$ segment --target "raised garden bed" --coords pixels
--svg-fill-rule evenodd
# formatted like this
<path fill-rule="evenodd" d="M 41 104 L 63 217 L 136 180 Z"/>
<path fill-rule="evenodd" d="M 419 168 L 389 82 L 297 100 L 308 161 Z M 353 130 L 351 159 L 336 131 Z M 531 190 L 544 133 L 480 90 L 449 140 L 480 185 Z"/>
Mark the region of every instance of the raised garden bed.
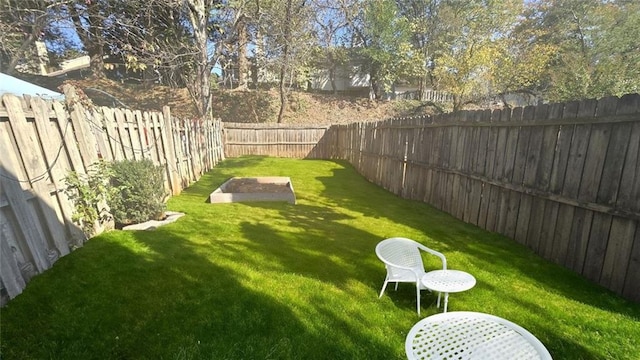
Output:
<path fill-rule="evenodd" d="M 285 201 L 295 205 L 296 201 L 295 195 L 291 181 L 289 177 L 233 177 L 225 182 L 218 188 L 210 194 L 209 201 L 212 203 L 226 203 L 243 202 L 266 201 Z"/>

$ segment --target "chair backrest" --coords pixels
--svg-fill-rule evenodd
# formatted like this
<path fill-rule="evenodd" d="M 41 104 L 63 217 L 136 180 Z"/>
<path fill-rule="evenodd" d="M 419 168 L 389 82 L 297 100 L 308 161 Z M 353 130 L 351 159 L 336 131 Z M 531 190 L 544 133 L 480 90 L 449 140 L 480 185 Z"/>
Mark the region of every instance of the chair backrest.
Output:
<path fill-rule="evenodd" d="M 376 245 L 376 253 L 380 260 L 384 262 L 385 264 L 400 268 L 409 269 L 424 269 L 423 261 L 419 250 L 423 250 L 440 258 L 443 264 L 443 269 L 446 269 L 446 257 L 441 253 L 431 249 L 411 239 L 399 237 L 385 239 Z"/>
<path fill-rule="evenodd" d="M 406 238 L 390 238 L 382 241 L 376 246 L 376 254 L 385 264 L 397 267 L 409 269 L 422 268 L 424 267 L 420 252 L 416 242 Z"/>

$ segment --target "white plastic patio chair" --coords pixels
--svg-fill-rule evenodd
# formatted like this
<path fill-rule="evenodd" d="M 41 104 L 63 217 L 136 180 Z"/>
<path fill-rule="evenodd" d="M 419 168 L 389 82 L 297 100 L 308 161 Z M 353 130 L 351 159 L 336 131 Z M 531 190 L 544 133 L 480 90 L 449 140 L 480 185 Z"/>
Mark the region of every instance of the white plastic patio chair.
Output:
<path fill-rule="evenodd" d="M 421 280 L 426 271 L 425 271 L 420 251 L 421 250 L 436 256 L 440 258 L 442 262 L 442 269 L 446 271 L 446 257 L 441 253 L 431 249 L 411 239 L 399 237 L 395 237 L 386 239 L 378 243 L 375 250 L 378 257 L 385 265 L 387 272 L 379 297 L 383 295 L 388 283 L 392 282 L 396 283 L 395 289 L 397 290 L 399 282 L 412 283 L 416 283 L 417 312 L 420 316 L 420 290 L 425 290 Z"/>

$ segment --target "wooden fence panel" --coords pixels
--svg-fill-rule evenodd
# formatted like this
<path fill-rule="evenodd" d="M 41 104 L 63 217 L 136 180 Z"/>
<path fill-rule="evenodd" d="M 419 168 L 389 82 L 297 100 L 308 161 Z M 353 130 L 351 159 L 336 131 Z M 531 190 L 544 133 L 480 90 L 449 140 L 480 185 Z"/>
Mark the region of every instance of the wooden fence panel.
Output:
<path fill-rule="evenodd" d="M 60 120 L 55 117 L 55 113 L 51 111 L 51 102 L 46 102 L 39 98 L 31 98 L 31 105 L 33 112 L 38 136 L 42 145 L 44 161 L 42 165 L 49 174 L 53 195 L 48 197 L 43 193 L 40 198 L 44 201 L 44 213 L 49 223 L 49 229 L 52 233 L 53 241 L 61 256 L 67 255 L 70 251 L 69 244 L 80 244 L 86 239 L 80 227 L 73 223 L 72 218 L 74 210 L 74 205 L 64 193 L 66 186 L 64 179 L 67 175 L 67 168 L 62 166 L 69 164 L 58 160 L 65 157 L 62 153 L 64 149 L 64 140 L 60 133 L 60 128 L 56 123 Z M 55 219 L 48 208 L 56 213 Z M 50 121 L 50 115 L 54 115 L 54 122 Z M 67 241 L 69 235 L 71 240 Z"/>
<path fill-rule="evenodd" d="M 638 225 L 636 221 L 614 217 L 611 226 L 608 243 L 604 254 L 604 258 L 601 275 L 599 279 L 593 280 L 598 282 L 602 285 L 618 293 L 622 293 L 624 289 L 624 280 L 628 269 L 631 262 L 629 256 L 632 252 L 633 248 L 633 239 L 637 229 Z"/>
<path fill-rule="evenodd" d="M 59 258 L 85 242 L 86 238 L 79 225 L 72 221 L 74 206 L 65 193 L 67 187 L 65 178 L 71 170 L 84 177 L 90 167 L 100 159 L 110 161 L 129 159 L 149 159 L 166 169 L 166 188 L 176 195 L 189 181 L 183 184 L 175 180 L 183 176 L 193 182 L 224 157 L 221 122 L 216 120 L 200 125 L 176 129 L 187 135 L 188 142 L 195 138 L 193 147 L 186 141 L 177 153 L 173 143 L 173 124 L 168 108 L 164 109 L 165 117 L 161 114 L 119 109 L 86 107 L 77 97 L 73 88 L 66 86 L 67 103 L 44 101 L 38 98 L 19 98 L 9 94 L 2 95 L 0 106 L 0 164 L 0 278 L 3 288 L 0 306 L 20 293 L 33 276 L 46 270 Z M 176 159 L 189 162 L 194 167 L 182 168 Z M 98 226 L 98 233 L 104 230 L 104 226 Z"/>
<path fill-rule="evenodd" d="M 552 259 L 554 254 L 554 246 L 555 234 L 557 230 L 558 222 L 557 222 L 560 204 L 556 202 L 545 200 L 536 199 L 536 201 L 542 201 L 544 205 L 539 205 L 542 213 L 536 211 L 534 216 L 543 218 L 538 228 L 534 228 L 533 230 L 538 232 L 537 248 L 535 252 L 548 259 Z M 533 223 L 534 225 L 539 220 L 536 218 Z"/>
<path fill-rule="evenodd" d="M 180 174 L 177 160 L 178 158 L 178 143 L 175 142 L 175 133 L 171 119 L 171 115 L 169 107 L 165 106 L 163 109 L 163 113 L 157 115 L 159 125 L 163 127 L 165 131 L 161 131 L 160 139 L 161 139 L 167 163 L 168 179 L 170 183 L 169 185 L 174 195 L 179 194 L 182 188 L 182 184 L 180 180 Z"/>
<path fill-rule="evenodd" d="M 40 233 L 41 240 L 46 244 L 48 240 L 54 242 L 54 248 L 46 245 L 49 251 L 57 251 L 56 256 L 69 254 L 69 245 L 66 240 L 65 228 L 58 219 L 50 193 L 49 186 L 51 178 L 44 153 L 55 146 L 48 141 L 52 138 L 42 131 L 46 130 L 46 122 L 48 122 L 48 108 L 43 111 L 42 107 L 31 108 L 36 119 L 32 122 L 28 122 L 20 101 L 17 97 L 5 95 L 3 99 L 8 112 L 15 141 L 18 149 L 30 149 L 30 151 L 21 151 L 20 156 L 30 183 L 34 191 L 38 194 L 37 201 L 48 229 L 54 239 L 47 239 L 46 232 L 43 227 L 35 225 L 34 229 Z M 43 150 L 39 139 L 46 143 Z M 15 168 L 18 164 L 14 163 L 10 168 Z M 13 187 L 16 191 L 18 187 Z"/>
<path fill-rule="evenodd" d="M 116 120 L 115 115 L 114 109 L 105 107 L 100 109 L 103 116 L 103 123 L 105 134 L 107 138 L 110 151 L 110 155 L 106 158 L 110 158 L 116 161 L 120 161 L 126 159 L 121 145 L 119 128 Z"/>
<path fill-rule="evenodd" d="M 67 111 L 69 112 L 72 123 L 76 141 L 78 145 L 78 151 L 83 163 L 85 173 L 89 166 L 98 161 L 98 156 L 95 145 L 96 141 L 95 137 L 86 118 L 87 117 L 87 113 L 80 101 L 73 87 L 69 85 L 65 85 L 63 89 L 68 102 Z"/>
<path fill-rule="evenodd" d="M 518 169 L 525 164 L 516 163 L 518 159 L 523 159 L 524 155 L 522 154 L 524 146 L 523 147 L 523 142 L 520 138 L 521 127 L 517 125 L 522 121 L 522 113 L 523 109 L 519 107 L 512 109 L 509 120 L 510 124 L 509 133 L 506 150 L 507 151 L 504 175 L 503 179 L 504 181 L 517 184 L 518 180 L 516 174 Z"/>
<path fill-rule="evenodd" d="M 108 134 L 104 130 L 103 126 L 104 120 L 104 116 L 98 109 L 94 109 L 86 113 L 87 119 L 90 123 L 91 130 L 96 140 L 96 144 L 98 156 L 99 159 L 107 161 L 113 161 L 112 153 L 109 142 Z"/>
<path fill-rule="evenodd" d="M 44 221 L 40 222 L 35 212 L 31 195 L 31 191 L 44 190 L 45 196 L 49 197 L 47 185 L 42 183 L 46 175 L 41 172 L 41 154 L 39 144 L 35 143 L 33 130 L 27 122 L 22 103 L 18 98 L 12 95 L 5 94 L 2 98 L 2 109 L 7 115 L 7 121 L 3 121 L 0 133 L 0 150 L 3 154 L 0 165 L 0 182 L 3 198 L 3 207 L 8 206 L 11 217 L 21 221 L 3 221 L 3 225 L 12 227 L 16 236 L 16 242 L 23 238 L 23 245 L 16 247 L 16 251 L 20 251 L 20 257 L 34 266 L 37 272 L 41 272 L 52 266 L 48 255 L 50 248 L 43 227 L 48 224 Z M 29 146 L 25 149 L 35 149 L 34 153 L 20 153 L 16 150 L 22 146 Z M 9 281 L 15 284 L 20 282 L 19 278 L 15 281 Z M 22 169 L 19 173 L 14 169 Z M 12 148 L 15 143 L 17 148 Z M 3 235 L 8 233 L 3 230 Z M 37 188 L 33 189 L 34 183 Z M 17 177 L 18 173 L 21 178 Z"/>
<path fill-rule="evenodd" d="M 11 228 L 2 211 L 0 211 L 0 272 L 2 275 L 2 279 L 3 285 L 7 291 L 9 297 L 13 298 L 20 294 L 25 287 L 28 280 L 22 273 L 21 265 L 15 255 L 17 251 L 17 247 L 15 243 L 15 236 L 10 233 Z"/>
<path fill-rule="evenodd" d="M 637 121 L 632 124 L 627 151 L 622 171 L 620 183 L 616 200 L 616 206 L 634 212 L 640 212 L 640 182 L 640 121 Z M 640 96 L 626 96 L 620 99 L 617 115 L 632 114 L 640 112 Z"/>
<path fill-rule="evenodd" d="M 135 160 L 134 149 L 128 129 L 127 123 L 124 111 L 123 109 L 114 109 L 114 116 L 117 126 L 118 136 L 116 141 L 121 148 L 125 160 Z"/>
<path fill-rule="evenodd" d="M 226 157 L 235 157 L 248 154 L 261 155 L 267 155 L 292 158 L 331 158 L 327 151 L 321 151 L 318 144 L 322 143 L 321 139 L 325 136 L 329 127 L 325 125 L 313 126 L 306 125 L 290 126 L 279 124 L 257 124 L 235 123 L 224 123 L 224 152 Z M 350 145 L 357 146 L 350 141 Z M 361 156 L 358 151 L 354 153 Z"/>

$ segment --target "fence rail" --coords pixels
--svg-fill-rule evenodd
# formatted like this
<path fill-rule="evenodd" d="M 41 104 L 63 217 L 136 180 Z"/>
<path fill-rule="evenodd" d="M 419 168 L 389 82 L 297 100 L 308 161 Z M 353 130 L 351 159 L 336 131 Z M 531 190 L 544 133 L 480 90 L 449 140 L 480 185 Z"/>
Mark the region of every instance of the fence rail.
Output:
<path fill-rule="evenodd" d="M 100 107 L 95 108 L 84 105 L 72 87 L 65 87 L 66 104 L 28 97 L 21 98 L 8 94 L 3 95 L 0 105 L 0 197 L 0 300 L 2 304 L 21 293 L 31 277 L 48 269 L 57 259 L 83 244 L 86 238 L 79 226 L 72 221 L 74 206 L 65 193 L 66 185 L 64 179 L 71 170 L 85 175 L 90 166 L 101 159 L 108 161 L 149 159 L 165 169 L 165 186 L 168 193 L 177 194 L 224 158 L 221 133 L 222 126 L 220 120 L 200 122 L 174 119 L 167 106 L 162 113 Z M 103 231 L 105 224 L 98 224 L 97 232 Z"/>
<path fill-rule="evenodd" d="M 640 95 L 635 95 L 490 111 L 466 111 L 431 117 L 401 118 L 372 123 L 356 123 L 332 126 L 321 133 L 310 129 L 279 126 L 277 138 L 269 128 L 255 128 L 251 130 L 225 129 L 228 140 L 232 131 L 243 131 L 249 144 L 238 141 L 226 145 L 229 155 L 254 154 L 283 156 L 276 148 L 282 144 L 297 151 L 286 152 L 289 156 L 348 160 L 367 179 L 402 197 L 423 201 L 462 220 L 515 239 L 540 255 L 630 299 L 640 302 Z"/>

